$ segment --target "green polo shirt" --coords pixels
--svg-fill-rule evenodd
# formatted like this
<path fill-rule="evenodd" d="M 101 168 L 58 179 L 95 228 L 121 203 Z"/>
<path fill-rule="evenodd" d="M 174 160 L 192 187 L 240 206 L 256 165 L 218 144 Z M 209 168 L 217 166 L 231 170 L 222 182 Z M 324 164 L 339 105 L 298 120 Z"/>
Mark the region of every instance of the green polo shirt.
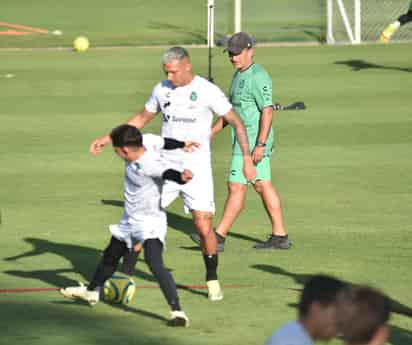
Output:
<path fill-rule="evenodd" d="M 259 64 L 252 64 L 248 69 L 242 72 L 238 71 L 234 74 L 230 88 L 229 97 L 234 109 L 241 118 L 246 128 L 250 149 L 253 150 L 259 134 L 261 112 L 265 107 L 272 106 L 273 102 L 272 97 L 272 80 L 268 73 Z M 272 127 L 266 141 L 265 156 L 271 155 L 274 139 L 274 133 Z M 233 129 L 232 130 L 232 147 L 234 156 L 242 154 L 240 147 Z"/>

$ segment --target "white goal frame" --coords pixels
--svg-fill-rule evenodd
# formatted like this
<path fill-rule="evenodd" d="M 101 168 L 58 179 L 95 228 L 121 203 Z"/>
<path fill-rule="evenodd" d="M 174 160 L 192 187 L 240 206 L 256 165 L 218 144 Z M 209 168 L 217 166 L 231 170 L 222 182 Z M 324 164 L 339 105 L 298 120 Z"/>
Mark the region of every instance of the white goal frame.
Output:
<path fill-rule="evenodd" d="M 212 48 L 215 46 L 214 29 L 214 25 L 215 17 L 214 13 L 215 5 L 215 0 L 207 0 L 207 46 Z M 242 0 L 233 0 L 234 6 L 233 11 L 233 16 L 234 20 L 233 25 L 234 33 L 240 32 L 242 29 Z"/>
<path fill-rule="evenodd" d="M 333 16 L 334 6 L 337 6 L 340 15 L 340 19 L 342 20 L 348 39 L 351 44 L 359 44 L 362 42 L 361 33 L 361 0 L 350 0 L 354 2 L 354 17 L 353 23 L 350 22 L 348 14 L 342 0 L 327 0 L 327 44 L 335 44 L 337 43 L 334 36 L 333 31 L 334 24 L 333 20 Z"/>

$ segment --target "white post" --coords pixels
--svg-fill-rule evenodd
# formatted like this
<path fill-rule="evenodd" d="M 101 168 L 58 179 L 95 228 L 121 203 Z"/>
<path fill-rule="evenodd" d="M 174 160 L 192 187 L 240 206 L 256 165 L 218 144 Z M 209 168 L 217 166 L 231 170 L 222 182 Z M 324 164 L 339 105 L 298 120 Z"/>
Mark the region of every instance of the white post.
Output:
<path fill-rule="evenodd" d="M 241 30 L 241 26 L 242 4 L 242 0 L 234 0 L 234 33 L 240 32 Z"/>
<path fill-rule="evenodd" d="M 359 44 L 361 43 L 361 0 L 355 0 L 355 12 L 354 16 L 355 24 L 355 39 L 354 43 Z"/>
<path fill-rule="evenodd" d="M 327 0 L 327 37 L 326 37 L 328 45 L 329 44 L 335 44 L 335 40 L 333 34 L 333 0 Z"/>
<path fill-rule="evenodd" d="M 337 0 L 337 3 L 343 20 L 344 26 L 349 37 L 351 43 L 354 44 L 355 42 L 353 34 L 348 17 L 347 18 L 347 13 L 343 3 L 342 0 Z"/>
<path fill-rule="evenodd" d="M 208 47 L 212 47 L 212 49 L 215 45 L 214 38 L 214 0 L 208 0 L 208 26 L 207 39 L 207 43 Z"/>

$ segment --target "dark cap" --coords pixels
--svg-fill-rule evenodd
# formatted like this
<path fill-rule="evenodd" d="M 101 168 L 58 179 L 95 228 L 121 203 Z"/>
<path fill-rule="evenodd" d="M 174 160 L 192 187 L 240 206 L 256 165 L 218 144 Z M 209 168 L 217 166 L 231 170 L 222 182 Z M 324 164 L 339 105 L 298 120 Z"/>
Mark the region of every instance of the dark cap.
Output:
<path fill-rule="evenodd" d="M 244 49 L 250 48 L 254 46 L 256 42 L 255 39 L 248 34 L 244 32 L 238 32 L 230 37 L 227 43 L 227 48 L 224 50 L 234 55 L 236 55 L 240 54 L 243 50 Z"/>

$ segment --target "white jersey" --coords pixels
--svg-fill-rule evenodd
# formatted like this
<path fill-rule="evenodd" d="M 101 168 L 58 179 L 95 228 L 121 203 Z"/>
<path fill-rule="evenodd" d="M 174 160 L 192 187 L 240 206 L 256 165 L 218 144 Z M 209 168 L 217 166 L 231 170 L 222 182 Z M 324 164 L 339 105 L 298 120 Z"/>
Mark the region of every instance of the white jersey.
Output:
<path fill-rule="evenodd" d="M 137 160 L 133 162 L 126 162 L 125 167 L 124 196 L 124 213 L 120 224 L 110 226 L 111 233 L 118 239 L 127 243 L 128 247 L 131 247 L 133 243 L 142 242 L 148 238 L 159 238 L 163 243 L 165 237 L 167 226 L 165 211 L 161 209 L 160 202 L 162 183 L 162 175 L 168 168 L 167 163 L 160 153 L 164 145 L 164 139 L 158 136 L 146 133 L 143 137 L 143 144 L 147 151 Z"/>
<path fill-rule="evenodd" d="M 161 134 L 163 138 L 171 138 L 182 141 L 197 141 L 201 146 L 195 153 L 186 153 L 182 150 L 176 150 L 164 152 L 165 156 L 172 161 L 182 161 L 184 166 L 190 169 L 205 160 L 210 160 L 210 135 L 214 112 L 219 116 L 223 116 L 231 110 L 232 106 L 223 92 L 214 84 L 199 76 L 195 76 L 193 80 L 187 85 L 179 87 L 175 87 L 168 81 L 163 81 L 156 85 L 152 93 L 145 106 L 146 110 L 152 113 L 162 113 L 163 119 Z"/>
<path fill-rule="evenodd" d="M 161 158 L 160 151 L 164 145 L 164 141 L 161 137 L 149 134 L 143 135 L 143 144 L 147 151 L 137 160 L 133 162 L 126 162 L 125 169 L 124 194 L 125 210 L 124 220 L 126 218 L 129 223 L 132 223 L 144 216 L 151 216 L 155 217 L 163 212 L 160 208 L 160 200 L 161 186 L 162 182 L 161 177 L 166 168 L 164 159 Z"/>

